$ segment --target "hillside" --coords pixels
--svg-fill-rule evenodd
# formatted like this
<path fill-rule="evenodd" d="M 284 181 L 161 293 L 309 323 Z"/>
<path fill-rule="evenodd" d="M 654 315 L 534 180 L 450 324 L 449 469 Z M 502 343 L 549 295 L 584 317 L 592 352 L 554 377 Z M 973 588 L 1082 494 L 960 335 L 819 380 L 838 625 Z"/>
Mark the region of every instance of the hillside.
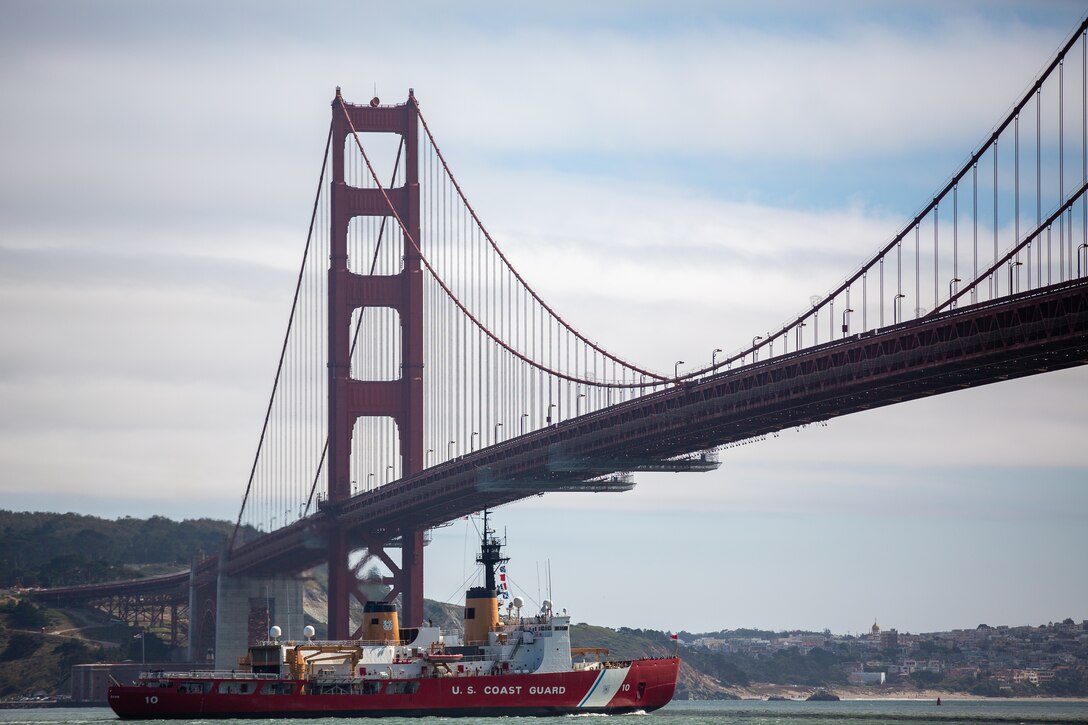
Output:
<path fill-rule="evenodd" d="M 117 659 L 121 651 L 115 646 L 107 646 L 87 640 L 78 628 L 86 622 L 81 618 L 75 618 L 60 612 L 40 609 L 27 600 L 20 600 L 3 595 L 0 599 L 0 697 L 51 695 L 66 692 L 72 665 Z"/>
<path fill-rule="evenodd" d="M 611 658 L 623 660 L 651 657 L 663 657 L 679 655 L 682 660 L 676 699 L 735 699 L 736 695 L 730 692 L 725 685 L 699 668 L 699 663 L 691 660 L 689 651 L 681 648 L 663 632 L 652 630 L 634 630 L 626 628 L 614 629 L 582 623 L 577 623 L 571 627 L 572 648 L 607 648 Z"/>
<path fill-rule="evenodd" d="M 0 587 L 25 586 L 61 586 L 139 577 L 184 569 L 198 553 L 218 553 L 234 527 L 230 522 L 200 519 L 177 522 L 159 516 L 143 519 L 126 517 L 114 520 L 70 513 L 16 512 L 0 509 Z"/>

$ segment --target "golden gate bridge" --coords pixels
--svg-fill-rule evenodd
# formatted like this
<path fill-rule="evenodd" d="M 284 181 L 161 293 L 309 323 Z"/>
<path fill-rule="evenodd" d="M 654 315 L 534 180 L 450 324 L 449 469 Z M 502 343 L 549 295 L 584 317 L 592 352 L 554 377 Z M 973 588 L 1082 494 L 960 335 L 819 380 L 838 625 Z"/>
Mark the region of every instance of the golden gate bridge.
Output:
<path fill-rule="evenodd" d="M 413 92 L 397 105 L 349 103 L 337 88 L 304 251 L 274 382 L 234 532 L 225 550 L 180 575 L 40 591 L 37 598 L 60 604 L 89 603 L 133 621 L 170 623 L 175 640 L 187 639 L 192 659 L 210 651 L 227 663 L 256 608 L 300 598 L 296 574 L 327 563 L 329 578 L 328 635 L 335 640 L 353 636 L 350 600 L 367 600 L 357 573 L 373 559 L 385 566 L 389 602 L 398 598 L 409 626 L 423 619 L 424 545 L 428 529 L 488 507 L 552 491 L 623 492 L 634 487 L 633 474 L 646 471 L 700 472 L 716 469 L 721 447 L 794 426 L 936 394 L 1084 364 L 1088 356 L 1088 26 L 1085 20 L 1010 111 L 927 203 L 871 257 L 794 317 L 731 351 L 716 350 L 705 368 L 653 371 L 602 347 L 537 293 L 488 231 L 448 164 Z M 395 139 L 396 149 L 383 167 L 374 154 L 382 136 Z"/>

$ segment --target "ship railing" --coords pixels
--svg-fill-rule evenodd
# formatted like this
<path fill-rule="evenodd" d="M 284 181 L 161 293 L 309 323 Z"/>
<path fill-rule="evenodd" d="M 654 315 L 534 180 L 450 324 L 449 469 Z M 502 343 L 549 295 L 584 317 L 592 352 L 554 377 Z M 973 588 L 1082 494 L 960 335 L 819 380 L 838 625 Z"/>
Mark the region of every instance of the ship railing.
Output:
<path fill-rule="evenodd" d="M 284 679 L 281 675 L 266 673 L 255 673 L 243 671 L 227 670 L 191 670 L 183 672 L 179 671 L 168 672 L 161 670 L 140 672 L 140 679 L 199 679 L 212 680 L 275 680 Z"/>
<path fill-rule="evenodd" d="M 258 641 L 255 645 L 262 646 L 271 646 L 278 645 L 292 648 L 297 646 L 332 647 L 355 648 L 361 646 L 408 646 L 381 640 L 365 640 L 359 639 L 357 640 L 269 640 Z"/>

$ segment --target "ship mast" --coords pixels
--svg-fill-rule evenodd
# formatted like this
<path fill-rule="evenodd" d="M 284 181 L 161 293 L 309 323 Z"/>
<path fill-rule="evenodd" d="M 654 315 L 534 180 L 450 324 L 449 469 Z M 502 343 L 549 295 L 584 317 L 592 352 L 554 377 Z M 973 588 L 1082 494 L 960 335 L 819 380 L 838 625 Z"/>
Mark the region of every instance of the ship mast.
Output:
<path fill-rule="evenodd" d="M 484 566 L 485 574 L 485 587 L 490 594 L 498 595 L 495 572 L 497 565 L 509 562 L 509 557 L 502 556 L 501 549 L 505 542 L 499 539 L 489 525 L 489 511 L 485 508 L 484 513 L 481 549 L 476 561 Z"/>

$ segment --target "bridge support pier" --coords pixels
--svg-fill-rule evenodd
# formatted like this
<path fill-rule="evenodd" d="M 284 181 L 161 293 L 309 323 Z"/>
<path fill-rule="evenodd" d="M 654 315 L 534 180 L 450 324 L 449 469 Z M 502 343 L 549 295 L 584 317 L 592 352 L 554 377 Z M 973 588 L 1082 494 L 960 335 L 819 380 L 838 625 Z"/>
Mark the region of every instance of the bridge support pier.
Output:
<path fill-rule="evenodd" d="M 238 667 L 238 659 L 246 654 L 250 643 L 268 638 L 268 630 L 273 625 L 279 625 L 285 639 L 301 640 L 304 626 L 303 592 L 304 584 L 301 578 L 289 576 L 278 576 L 262 578 L 236 577 L 220 573 L 216 584 L 217 594 L 214 662 L 216 670 L 230 670 Z M 194 661 L 201 661 L 200 652 Z"/>
<path fill-rule="evenodd" d="M 401 588 L 402 590 L 403 614 L 404 621 L 413 626 L 420 626 L 423 621 L 423 567 L 424 529 L 404 530 L 402 544 Z"/>

